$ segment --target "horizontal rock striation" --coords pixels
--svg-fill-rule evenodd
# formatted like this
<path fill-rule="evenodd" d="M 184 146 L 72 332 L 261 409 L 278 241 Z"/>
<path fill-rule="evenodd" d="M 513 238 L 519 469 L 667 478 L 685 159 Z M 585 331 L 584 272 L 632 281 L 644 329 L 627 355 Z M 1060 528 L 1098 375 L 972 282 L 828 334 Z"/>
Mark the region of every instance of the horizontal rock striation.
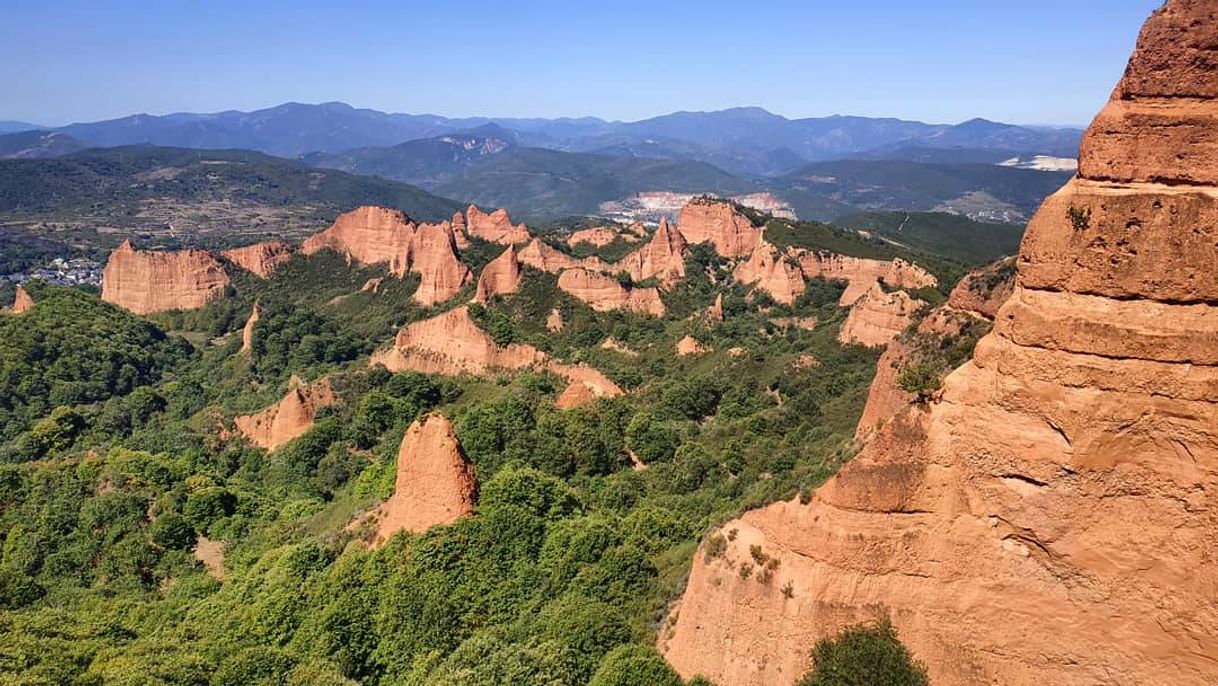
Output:
<path fill-rule="evenodd" d="M 102 299 L 140 315 L 166 311 L 199 308 L 221 293 L 230 282 L 230 278 L 218 260 L 207 251 L 194 249 L 170 252 L 136 250 L 130 240 L 123 242 L 110 256 L 103 273 Z"/>
<path fill-rule="evenodd" d="M 887 345 L 912 323 L 918 311 L 925 303 L 911 297 L 903 291 L 887 292 L 876 281 L 867 292 L 853 304 L 839 333 L 838 340 L 844 344 L 858 344 L 870 347 Z"/>
<path fill-rule="evenodd" d="M 1182 121 L 1178 136 L 1158 135 L 1153 121 L 1122 114 L 1124 131 L 1145 130 L 1146 137 L 1113 135 L 1112 111 L 1149 107 L 1152 98 L 1209 108 L 1218 92 L 1218 23 L 1213 2 L 1170 0 L 1149 19 L 1114 101 L 1085 136 L 1080 176 L 1046 202 L 1030 223 L 1019 255 L 1017 284 L 970 361 L 947 377 L 940 400 L 900 414 L 805 504 L 795 499 L 752 511 L 722 527 L 735 535 L 697 553 L 685 594 L 659 647 L 683 675 L 703 674 L 721 686 L 793 684 L 807 668 L 811 645 L 849 624 L 888 615 L 936 685 L 1089 686 L 1136 684 L 1199 686 L 1218 682 L 1218 503 L 1218 281 L 1215 277 L 1215 181 L 1192 146 L 1217 130 L 1205 120 Z M 766 582 L 736 572 L 752 561 L 752 545 L 777 562 Z"/>

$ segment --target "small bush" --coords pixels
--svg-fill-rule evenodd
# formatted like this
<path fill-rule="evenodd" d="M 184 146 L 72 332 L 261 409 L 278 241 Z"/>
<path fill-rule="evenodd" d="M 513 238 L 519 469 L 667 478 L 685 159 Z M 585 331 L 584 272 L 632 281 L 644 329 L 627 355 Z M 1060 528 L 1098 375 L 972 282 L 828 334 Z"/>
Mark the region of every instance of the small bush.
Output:
<path fill-rule="evenodd" d="M 886 619 L 874 625 L 858 625 L 846 628 L 835 637 L 823 639 L 817 643 L 812 653 L 813 669 L 799 682 L 799 686 L 927 686 L 928 680 L 925 668 L 913 658 L 898 638 L 895 627 Z"/>

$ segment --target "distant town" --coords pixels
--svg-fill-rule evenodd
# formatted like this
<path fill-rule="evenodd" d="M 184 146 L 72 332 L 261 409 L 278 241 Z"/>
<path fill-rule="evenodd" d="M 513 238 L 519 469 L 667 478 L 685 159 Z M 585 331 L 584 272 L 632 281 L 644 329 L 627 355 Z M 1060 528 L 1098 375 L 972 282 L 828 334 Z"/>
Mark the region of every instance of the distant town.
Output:
<path fill-rule="evenodd" d="M 36 279 L 49 283 L 68 286 L 77 285 L 89 285 L 101 287 L 102 279 L 102 265 L 95 261 L 83 258 L 55 258 L 42 266 L 36 267 L 27 271 L 8 274 L 0 277 L 15 284 L 19 284 Z"/>

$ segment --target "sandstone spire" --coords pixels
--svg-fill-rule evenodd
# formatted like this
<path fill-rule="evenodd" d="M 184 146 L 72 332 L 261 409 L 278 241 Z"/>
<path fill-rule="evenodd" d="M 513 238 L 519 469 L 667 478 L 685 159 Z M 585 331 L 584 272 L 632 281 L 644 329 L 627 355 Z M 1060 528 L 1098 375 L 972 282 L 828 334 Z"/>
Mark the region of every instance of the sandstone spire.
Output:
<path fill-rule="evenodd" d="M 256 446 L 272 451 L 305 433 L 313 424 L 318 410 L 339 401 L 328 380 L 323 379 L 311 384 L 301 384 L 293 381 L 292 387 L 280 401 L 255 414 L 235 417 L 234 423 L 238 431 Z"/>
<path fill-rule="evenodd" d="M 260 317 L 259 305 L 256 300 L 252 307 L 250 315 L 242 331 L 242 345 L 240 351 L 242 353 L 249 353 L 252 349 L 253 334 L 255 326 Z"/>
<path fill-rule="evenodd" d="M 667 218 L 662 218 L 659 227 L 649 242 L 639 249 L 628 254 L 615 267 L 628 273 L 634 281 L 642 281 L 656 276 L 664 284 L 669 285 L 685 277 L 685 257 L 687 250 L 687 243 L 681 233 L 669 227 Z"/>
<path fill-rule="evenodd" d="M 494 296 L 515 293 L 519 290 L 522 274 L 516 251 L 514 246 L 510 246 L 497 258 L 488 263 L 484 268 L 478 280 L 475 297 L 477 302 L 485 304 Z"/>
<path fill-rule="evenodd" d="M 1211 114 L 1218 100 L 1218 8 L 1209 0 L 1170 0 L 1148 20 L 1122 84 L 1084 139 L 1080 176 L 1046 201 L 1031 222 L 1019 254 L 1017 285 L 970 361 L 945 379 L 941 400 L 899 416 L 805 504 L 796 499 L 746 513 L 723 528 L 736 532 L 721 548 L 698 553 L 674 625 L 659 647 L 683 675 L 703 674 L 721 686 L 793 684 L 806 669 L 812 644 L 851 623 L 889 616 L 936 686 L 975 684 L 1090 686 L 1165 684 L 1189 686 L 1218 683 L 1218 567 L 1212 558 L 1218 539 L 1218 313 L 1218 180 L 1211 141 L 1218 140 L 1218 123 Z M 737 573 L 755 548 L 777 564 L 765 581 Z"/>
<path fill-rule="evenodd" d="M 425 224 L 419 227 L 411 241 L 408 255 L 409 271 L 421 275 L 420 285 L 412 297 L 418 303 L 429 306 L 449 300 L 473 277 L 469 267 L 460 262 L 453 234 L 449 223 L 439 224 Z"/>
<path fill-rule="evenodd" d="M 462 450 L 451 422 L 440 413 L 433 413 L 415 421 L 406 431 L 399 449 L 394 493 L 375 513 L 377 524 L 377 541 L 382 542 L 398 531 L 422 532 L 436 525 L 449 524 L 472 512 L 477 498 L 477 484 L 474 468 Z"/>
<path fill-rule="evenodd" d="M 761 290 L 767 292 L 776 302 L 791 305 L 805 291 L 805 282 L 800 269 L 789 262 L 786 254 L 770 243 L 764 241 L 754 249 L 748 260 L 740 263 L 733 272 L 736 280 L 743 284 L 750 285 L 755 284 Z"/>
<path fill-rule="evenodd" d="M 218 294 L 231 282 L 221 263 L 207 251 L 194 249 L 173 252 L 137 251 L 130 240 L 126 240 L 111 254 L 103 273 L 102 299 L 141 315 L 178 309 L 189 309 L 201 307 Z"/>
<path fill-rule="evenodd" d="M 14 301 L 12 305 L 8 310 L 10 314 L 21 314 L 28 311 L 33 308 L 34 302 L 25 289 L 24 286 L 20 284 L 16 287 Z"/>

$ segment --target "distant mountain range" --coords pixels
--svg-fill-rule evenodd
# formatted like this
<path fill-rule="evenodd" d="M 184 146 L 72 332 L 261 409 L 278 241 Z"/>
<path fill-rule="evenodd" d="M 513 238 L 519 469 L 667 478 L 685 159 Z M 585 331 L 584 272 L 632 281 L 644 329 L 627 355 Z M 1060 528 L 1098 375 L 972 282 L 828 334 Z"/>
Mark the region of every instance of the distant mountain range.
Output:
<path fill-rule="evenodd" d="M 787 173 L 808 162 L 845 158 L 880 150 L 913 147 L 941 149 L 990 149 L 1026 155 L 1075 156 L 1081 131 L 1017 126 L 977 119 L 955 125 L 933 124 L 898 119 L 845 116 L 791 119 L 752 106 L 711 112 L 679 112 L 634 122 L 606 121 L 595 117 L 547 119 L 469 117 L 455 118 L 424 114 L 394 114 L 337 103 L 311 104 L 289 103 L 253 112 L 182 113 L 159 116 L 141 114 L 105 121 L 73 124 L 53 129 L 95 147 L 139 144 L 208 149 L 237 148 L 254 150 L 289 158 L 316 152 L 334 153 L 369 147 L 390 147 L 409 141 L 462 133 L 493 123 L 518 145 L 576 152 L 671 159 L 686 159 L 710 163 L 735 174 L 762 176 Z"/>

